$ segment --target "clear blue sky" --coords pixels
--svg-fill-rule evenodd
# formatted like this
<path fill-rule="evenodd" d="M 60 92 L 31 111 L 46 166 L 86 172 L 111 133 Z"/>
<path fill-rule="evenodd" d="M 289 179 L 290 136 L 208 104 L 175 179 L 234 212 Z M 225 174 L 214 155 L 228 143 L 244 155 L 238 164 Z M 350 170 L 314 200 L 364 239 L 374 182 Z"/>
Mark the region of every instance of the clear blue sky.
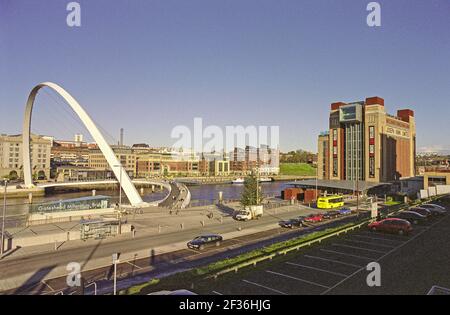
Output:
<path fill-rule="evenodd" d="M 86 108 L 89 114 L 117 140 L 120 126 L 125 128 L 125 143 L 147 142 L 152 145 L 171 145 L 170 132 L 175 125 L 193 125 L 193 117 L 202 117 L 205 125 L 280 125 L 281 150 L 302 148 L 316 151 L 316 135 L 327 128 L 329 104 L 335 101 L 354 101 L 377 95 L 385 98 L 387 110 L 393 115 L 398 108 L 412 108 L 416 113 L 419 148 L 450 149 L 450 0 L 413 1 L 409 0 L 378 1 L 382 7 L 382 27 L 369 29 L 366 22 L 368 0 L 175 0 L 81 0 L 81 28 L 69 28 L 66 24 L 67 0 L 0 0 L 0 133 L 20 133 L 24 105 L 30 89 L 40 81 L 53 81 L 63 86 Z M 33 124 L 34 131 L 62 138 L 72 138 L 72 134 L 79 131 L 86 133 L 73 117 L 53 104 L 50 96 L 44 93 L 38 97 Z M 59 111 L 66 114 L 66 120 L 58 121 Z"/>

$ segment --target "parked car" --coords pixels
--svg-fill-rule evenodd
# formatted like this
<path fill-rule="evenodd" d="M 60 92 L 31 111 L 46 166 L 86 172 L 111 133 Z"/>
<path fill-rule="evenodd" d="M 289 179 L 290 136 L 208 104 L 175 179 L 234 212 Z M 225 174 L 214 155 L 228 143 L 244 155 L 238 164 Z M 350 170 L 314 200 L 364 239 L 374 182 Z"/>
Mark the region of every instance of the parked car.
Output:
<path fill-rule="evenodd" d="M 402 211 L 393 216 L 393 217 L 407 220 L 408 221 L 412 224 L 416 225 L 418 224 L 422 224 L 427 221 L 427 218 L 424 216 L 416 212 L 410 211 Z"/>
<path fill-rule="evenodd" d="M 215 234 L 209 234 L 207 235 L 203 235 L 196 237 L 192 240 L 187 243 L 187 247 L 191 249 L 197 249 L 202 250 L 207 247 L 214 246 L 220 246 L 221 243 L 223 239 L 223 237 L 219 235 Z"/>
<path fill-rule="evenodd" d="M 446 210 L 446 207 L 442 206 L 443 205 L 435 204 L 428 203 L 420 205 L 420 207 L 424 207 L 424 206 L 428 207 L 432 206 L 430 207 L 438 208 L 444 210 Z"/>
<path fill-rule="evenodd" d="M 284 220 L 279 222 L 279 224 L 281 227 L 288 228 L 301 227 L 303 226 L 303 220 L 301 220 L 297 218 L 293 218 L 293 219 Z"/>
<path fill-rule="evenodd" d="M 443 207 L 439 205 L 433 204 L 423 204 L 419 206 L 422 208 L 424 208 L 428 210 L 433 214 L 431 215 L 445 215 L 447 212 L 447 210 Z"/>
<path fill-rule="evenodd" d="M 352 214 L 352 211 L 350 209 L 346 208 L 342 208 L 338 210 L 340 215 L 348 215 Z"/>
<path fill-rule="evenodd" d="M 373 231 L 377 231 L 391 233 L 395 233 L 400 235 L 409 234 L 412 230 L 412 228 L 411 223 L 406 220 L 402 219 L 394 218 L 389 218 L 374 222 L 368 225 L 369 229 Z"/>
<path fill-rule="evenodd" d="M 323 219 L 323 215 L 321 214 L 311 214 L 307 216 L 304 220 L 304 221 L 312 223 L 319 222 L 321 222 Z"/>
<path fill-rule="evenodd" d="M 428 218 L 429 216 L 430 218 L 432 214 L 431 211 L 428 210 L 424 208 L 418 207 L 412 207 L 408 209 L 410 210 L 409 211 L 415 212 L 420 214 Z"/>
<path fill-rule="evenodd" d="M 340 212 L 336 210 L 331 210 L 333 211 L 327 211 L 327 212 L 323 214 L 323 219 L 332 219 L 336 218 L 340 216 Z"/>

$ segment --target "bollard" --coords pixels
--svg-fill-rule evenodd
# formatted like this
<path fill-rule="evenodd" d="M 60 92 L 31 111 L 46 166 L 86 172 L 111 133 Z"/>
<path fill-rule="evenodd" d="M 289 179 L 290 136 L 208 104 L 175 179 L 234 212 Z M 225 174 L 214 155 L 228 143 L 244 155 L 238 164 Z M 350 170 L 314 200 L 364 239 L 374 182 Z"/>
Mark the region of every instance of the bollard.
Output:
<path fill-rule="evenodd" d="M 184 228 L 184 223 L 181 223 L 180 226 L 183 231 Z"/>
<path fill-rule="evenodd" d="M 152 185 L 151 187 L 151 191 L 154 192 L 155 190 L 155 185 Z"/>
<path fill-rule="evenodd" d="M 141 195 L 144 195 L 144 188 L 142 187 L 141 186 L 140 191 Z"/>
<path fill-rule="evenodd" d="M 33 200 L 33 195 L 34 194 L 30 193 L 29 192 L 28 197 L 29 204 L 32 204 Z"/>
<path fill-rule="evenodd" d="M 205 225 L 205 223 L 202 219 L 201 224 L 203 228 Z"/>
<path fill-rule="evenodd" d="M 96 191 L 94 188 L 92 191 L 92 196 L 96 196 Z"/>

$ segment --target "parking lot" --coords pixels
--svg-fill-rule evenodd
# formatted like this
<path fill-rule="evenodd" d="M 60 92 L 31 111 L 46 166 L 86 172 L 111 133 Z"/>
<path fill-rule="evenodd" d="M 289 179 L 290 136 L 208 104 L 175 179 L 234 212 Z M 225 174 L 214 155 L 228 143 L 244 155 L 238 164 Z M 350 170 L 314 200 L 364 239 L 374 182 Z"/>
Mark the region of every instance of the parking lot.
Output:
<path fill-rule="evenodd" d="M 415 226 L 413 232 L 407 236 L 372 232 L 364 228 L 348 234 L 334 238 L 322 243 L 300 251 L 256 266 L 243 269 L 237 273 L 224 276 L 218 279 L 210 292 L 201 292 L 205 294 L 220 294 L 229 295 L 242 294 L 261 295 L 346 294 L 426 294 L 433 285 L 450 288 L 450 249 L 448 245 L 450 241 L 450 214 L 442 217 L 435 218 L 423 225 Z M 366 282 L 366 278 L 370 272 L 365 269 L 370 262 L 378 262 L 381 267 L 381 287 L 369 287 Z"/>

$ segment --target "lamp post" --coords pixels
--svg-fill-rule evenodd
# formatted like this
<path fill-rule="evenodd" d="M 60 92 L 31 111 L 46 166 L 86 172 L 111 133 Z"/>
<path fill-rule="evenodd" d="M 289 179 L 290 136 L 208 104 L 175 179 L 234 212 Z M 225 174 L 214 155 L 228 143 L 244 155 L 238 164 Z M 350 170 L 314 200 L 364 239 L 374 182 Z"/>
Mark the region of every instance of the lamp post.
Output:
<path fill-rule="evenodd" d="M 7 183 L 8 181 L 5 177 L 4 182 L 4 198 L 3 207 L 2 222 L 1 237 L 0 252 L 0 256 L 2 256 L 4 252 L 4 238 L 5 232 L 4 234 L 5 224 L 6 205 Z"/>
<path fill-rule="evenodd" d="M 114 264 L 113 287 L 113 295 L 116 295 L 117 289 L 117 264 L 119 261 L 119 253 L 114 253 L 112 256 L 113 266 Z"/>

